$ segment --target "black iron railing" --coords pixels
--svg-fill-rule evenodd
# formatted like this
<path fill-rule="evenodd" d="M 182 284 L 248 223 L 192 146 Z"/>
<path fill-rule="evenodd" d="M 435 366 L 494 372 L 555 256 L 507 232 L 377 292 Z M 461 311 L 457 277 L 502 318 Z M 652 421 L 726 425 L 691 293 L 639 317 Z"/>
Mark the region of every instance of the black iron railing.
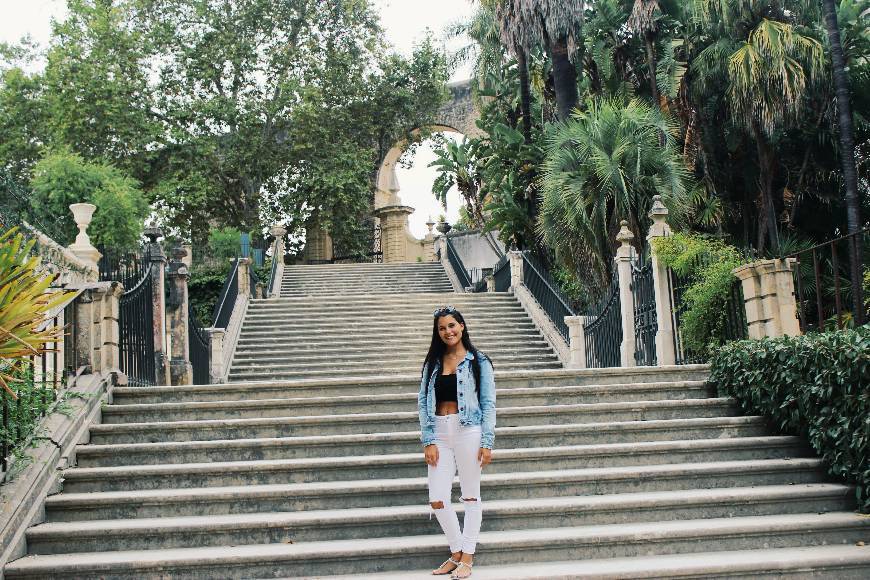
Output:
<path fill-rule="evenodd" d="M 119 353 L 121 370 L 127 375 L 128 383 L 132 386 L 154 385 L 156 381 L 156 367 L 154 341 L 153 290 L 151 264 L 145 271 L 143 277 L 120 297 L 119 312 Z"/>
<path fill-rule="evenodd" d="M 584 325 L 587 368 L 598 368 L 617 367 L 621 366 L 621 345 L 623 337 L 621 315 L 621 307 L 619 297 L 619 281 L 617 272 L 614 268 L 611 286 L 598 303 L 588 312 L 587 321 Z"/>
<path fill-rule="evenodd" d="M 239 261 L 235 258 L 230 273 L 227 277 L 220 295 L 217 300 L 213 314 L 213 327 L 220 328 L 227 328 L 238 296 L 238 279 Z"/>
<path fill-rule="evenodd" d="M 147 247 L 135 252 L 122 252 L 101 246 L 98 249 L 102 255 L 98 262 L 99 277 L 101 281 L 116 281 L 121 283 L 125 289 L 132 288 L 143 276 L 149 265 Z"/>
<path fill-rule="evenodd" d="M 575 313 L 569 305 L 567 299 L 543 267 L 527 252 L 523 252 L 523 282 L 553 323 L 559 332 L 567 342 L 569 338 L 568 327 L 564 320 L 565 316 L 573 316 Z"/>
<path fill-rule="evenodd" d="M 863 265 L 854 273 L 849 254 L 858 249 L 861 256 L 866 256 L 870 246 L 870 227 L 862 231 L 835 239 L 787 256 L 796 260 L 794 270 L 796 300 L 798 305 L 798 315 L 802 332 L 821 331 L 862 325 L 870 319 L 870 304 L 864 295 L 861 281 L 864 277 Z"/>
<path fill-rule="evenodd" d="M 472 286 L 471 280 L 469 274 L 462 261 L 455 249 L 450 238 L 446 238 L 446 241 L 448 257 L 449 262 L 459 281 L 462 288 L 466 288 Z"/>
<path fill-rule="evenodd" d="M 493 272 L 494 283 L 496 292 L 506 292 L 509 290 L 511 283 L 511 276 L 510 261 L 507 255 L 504 255 L 497 263 L 494 267 Z"/>
<path fill-rule="evenodd" d="M 637 366 L 655 366 L 657 362 L 655 339 L 658 328 L 652 265 L 651 259 L 642 260 L 632 263 L 632 278 L 631 287 L 633 299 L 633 314 L 635 337 L 635 362 Z"/>
<path fill-rule="evenodd" d="M 202 326 L 189 302 L 188 309 L 189 354 L 193 372 L 193 382 L 197 385 L 204 385 L 210 383 L 210 356 L 209 337 L 207 332 Z"/>
<path fill-rule="evenodd" d="M 249 285 L 250 297 L 257 297 L 256 290 L 257 286 L 260 282 L 258 277 L 254 269 L 253 264 L 251 264 L 248 269 L 249 273 Z"/>

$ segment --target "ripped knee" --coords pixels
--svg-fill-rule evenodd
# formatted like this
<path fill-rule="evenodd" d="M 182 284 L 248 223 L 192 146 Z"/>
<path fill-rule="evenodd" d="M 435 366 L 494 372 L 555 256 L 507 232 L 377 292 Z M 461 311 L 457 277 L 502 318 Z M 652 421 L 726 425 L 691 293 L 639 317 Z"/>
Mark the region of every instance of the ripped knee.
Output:
<path fill-rule="evenodd" d="M 442 501 L 434 501 L 430 502 L 430 504 L 433 509 L 443 509 L 444 507 L 444 502 Z"/>

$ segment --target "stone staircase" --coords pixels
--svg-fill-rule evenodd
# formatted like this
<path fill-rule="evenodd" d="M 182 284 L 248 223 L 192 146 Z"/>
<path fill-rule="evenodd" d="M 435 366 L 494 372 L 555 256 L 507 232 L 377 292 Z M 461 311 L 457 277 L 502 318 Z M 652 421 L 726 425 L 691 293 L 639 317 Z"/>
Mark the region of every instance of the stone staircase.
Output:
<path fill-rule="evenodd" d="M 254 302 L 249 309 L 228 384 L 178 387 L 117 388 L 88 444 L 77 448 L 77 466 L 64 472 L 63 492 L 45 501 L 46 522 L 27 530 L 28 555 L 6 566 L 5 578 L 233 578 L 320 577 L 422 579 L 445 558 L 446 544 L 429 509 L 416 408 L 420 363 L 428 343 L 432 309 L 447 301 L 467 313 L 473 339 L 496 361 L 498 416 L 494 459 L 483 477 L 484 529 L 473 578 L 867 578 L 870 574 L 870 549 L 856 544 L 870 541 L 870 519 L 852 513 L 854 490 L 826 480 L 818 460 L 794 437 L 772 436 L 761 417 L 740 417 L 733 402 L 708 392 L 705 366 L 644 369 L 565 370 L 511 296 L 431 293 L 428 279 L 400 294 L 377 294 L 384 290 L 352 279 L 389 266 L 316 267 L 350 274 L 333 279 L 333 298 L 317 292 Z M 297 277 L 284 289 L 306 287 Z"/>

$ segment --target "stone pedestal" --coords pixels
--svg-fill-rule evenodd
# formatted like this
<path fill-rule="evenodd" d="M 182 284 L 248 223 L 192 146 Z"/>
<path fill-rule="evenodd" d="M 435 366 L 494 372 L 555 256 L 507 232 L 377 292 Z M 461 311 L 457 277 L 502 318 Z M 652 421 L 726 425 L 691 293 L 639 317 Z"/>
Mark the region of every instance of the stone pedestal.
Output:
<path fill-rule="evenodd" d="M 741 281 L 747 318 L 749 338 L 756 339 L 767 337 L 796 336 L 800 334 L 800 328 L 795 297 L 792 267 L 795 259 L 773 259 L 758 261 L 735 268 L 734 273 Z"/>
<path fill-rule="evenodd" d="M 636 348 L 635 339 L 634 310 L 634 302 L 631 289 L 632 275 L 631 265 L 633 250 L 630 242 L 635 238 L 624 219 L 621 223 L 621 229 L 616 238 L 621 244 L 616 253 L 615 263 L 619 279 L 619 296 L 623 337 L 620 350 L 621 356 L 621 367 L 636 367 L 635 352 Z"/>
<path fill-rule="evenodd" d="M 72 253 L 93 269 L 97 269 L 99 260 L 102 256 L 98 250 L 91 243 L 86 230 L 91 222 L 93 214 L 96 209 L 95 205 L 87 203 L 76 203 L 69 206 L 72 212 L 79 231 L 75 240 L 68 248 Z"/>
<path fill-rule="evenodd" d="M 157 241 L 163 234 L 160 228 L 152 226 L 145 229 L 144 235 L 150 240 L 147 246 L 148 258 L 151 264 L 153 314 L 152 325 L 154 340 L 155 372 L 155 380 L 157 385 L 170 385 L 169 358 L 167 350 L 165 317 L 166 313 L 165 294 L 165 270 L 167 259 L 161 246 Z"/>
<path fill-rule="evenodd" d="M 190 359 L 188 313 L 189 302 L 188 291 L 189 270 L 183 261 L 188 252 L 179 246 L 172 250 L 172 259 L 169 264 L 168 280 L 170 293 L 167 303 L 167 317 L 171 340 L 170 380 L 172 385 L 193 385 L 193 371 Z"/>
<path fill-rule="evenodd" d="M 375 210 L 372 215 L 380 220 L 381 230 L 381 247 L 383 254 L 383 263 L 408 262 L 408 248 L 407 233 L 408 227 L 408 216 L 415 211 L 412 207 L 400 205 L 393 205 L 384 207 Z"/>
<path fill-rule="evenodd" d="M 309 263 L 322 263 L 331 261 L 334 256 L 332 239 L 329 233 L 324 230 L 316 221 L 311 221 L 306 228 L 306 242 L 303 254 L 305 261 Z"/>
<path fill-rule="evenodd" d="M 79 339 L 86 340 L 85 345 L 81 346 L 83 352 L 86 347 L 89 351 L 86 359 L 91 366 L 94 373 L 104 374 L 114 372 L 120 373 L 120 337 L 119 320 L 120 298 L 124 291 L 123 286 L 117 282 L 103 282 L 94 284 L 88 291 L 88 296 L 79 304 L 79 325 L 90 327 L 79 335 Z"/>
<path fill-rule="evenodd" d="M 265 297 L 269 298 L 280 296 L 281 281 L 283 277 L 284 269 L 284 264 L 285 244 L 284 237 L 288 231 L 281 224 L 277 223 L 269 230 L 274 239 L 272 247 L 272 260 L 278 263 L 272 268 L 274 279 L 270 280 L 270 287 L 265 290 Z"/>
<path fill-rule="evenodd" d="M 511 286 L 511 290 L 523 284 L 524 282 L 523 256 L 521 251 L 513 250 L 508 251 L 508 257 L 510 262 Z"/>
<path fill-rule="evenodd" d="M 225 329 L 211 327 L 206 330 L 209 337 L 209 370 L 210 384 L 219 384 L 224 382 L 224 347 Z"/>
<path fill-rule="evenodd" d="M 585 330 L 584 326 L 587 320 L 587 316 L 566 316 L 564 319 L 569 331 L 569 357 L 568 368 L 575 369 L 586 369 L 586 351 Z"/>
<path fill-rule="evenodd" d="M 652 208 L 648 215 L 653 221 L 647 236 L 651 249 L 652 268 L 657 322 L 657 331 L 655 339 L 657 365 L 674 365 L 676 361 L 674 328 L 668 269 L 657 256 L 653 240 L 660 238 L 669 237 L 672 232 L 666 221 L 668 214 L 667 208 L 662 204 L 660 196 L 654 196 Z"/>

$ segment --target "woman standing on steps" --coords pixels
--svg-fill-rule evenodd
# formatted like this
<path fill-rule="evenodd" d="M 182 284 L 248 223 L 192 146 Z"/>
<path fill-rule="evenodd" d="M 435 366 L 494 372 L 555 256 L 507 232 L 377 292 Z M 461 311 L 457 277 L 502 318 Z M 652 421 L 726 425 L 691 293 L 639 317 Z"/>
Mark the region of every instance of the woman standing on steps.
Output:
<path fill-rule="evenodd" d="M 452 556 L 432 573 L 438 575 L 452 574 L 452 578 L 466 578 L 470 575 L 482 519 L 480 488 L 481 469 L 491 461 L 496 414 L 495 407 L 495 390 L 492 361 L 471 344 L 463 315 L 452 307 L 435 309 L 431 344 L 423 365 L 418 405 L 425 459 L 428 466 L 428 480 L 430 504 L 447 538 Z M 462 530 L 451 501 L 452 481 L 458 467 L 462 502 L 465 506 Z"/>

